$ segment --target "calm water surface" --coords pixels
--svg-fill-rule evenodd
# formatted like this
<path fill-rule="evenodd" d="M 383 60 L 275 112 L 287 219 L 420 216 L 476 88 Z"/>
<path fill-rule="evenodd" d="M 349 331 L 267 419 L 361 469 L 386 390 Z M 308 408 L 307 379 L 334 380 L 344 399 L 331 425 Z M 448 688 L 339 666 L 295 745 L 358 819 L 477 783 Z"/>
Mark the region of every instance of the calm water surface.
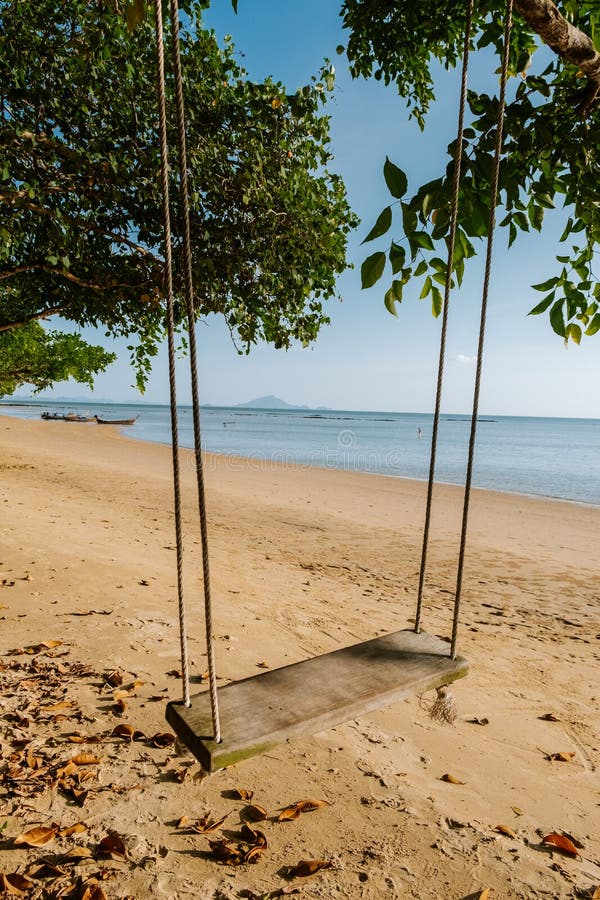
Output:
<path fill-rule="evenodd" d="M 203 446 L 207 451 L 250 458 L 260 465 L 281 461 L 302 466 L 320 466 L 425 480 L 428 475 L 432 414 L 418 414 L 306 410 L 261 410 L 207 406 L 202 411 Z M 473 483 L 479 487 L 600 505 L 600 420 L 480 416 Z M 126 435 L 142 441 L 170 443 L 169 408 L 161 405 L 73 404 L 68 409 L 111 418 L 129 418 L 139 415 L 136 425 L 122 429 Z M 470 421 L 466 415 L 442 415 L 438 443 L 437 480 L 449 483 L 464 483 Z M 39 418 L 41 411 L 69 411 L 62 403 L 37 403 L 31 406 L 0 406 L 0 412 L 24 418 Z M 179 408 L 180 442 L 183 447 L 194 446 L 191 408 L 183 406 Z M 65 428 L 99 426 L 65 423 Z"/>

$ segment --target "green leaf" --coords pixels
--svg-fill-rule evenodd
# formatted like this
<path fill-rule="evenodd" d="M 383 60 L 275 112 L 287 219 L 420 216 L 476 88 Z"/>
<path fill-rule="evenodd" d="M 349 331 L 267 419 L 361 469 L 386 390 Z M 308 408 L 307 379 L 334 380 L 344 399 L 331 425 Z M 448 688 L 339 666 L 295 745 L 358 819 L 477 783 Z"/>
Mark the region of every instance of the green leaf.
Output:
<path fill-rule="evenodd" d="M 379 279 L 383 273 L 386 261 L 386 255 L 382 252 L 376 252 L 370 256 L 362 263 L 361 270 L 361 285 L 362 289 L 366 289 L 372 287 Z"/>
<path fill-rule="evenodd" d="M 565 337 L 565 326 L 563 308 L 563 303 L 562 299 L 558 299 L 553 305 L 550 312 L 550 322 L 552 327 L 556 334 L 562 337 Z"/>
<path fill-rule="evenodd" d="M 564 242 L 567 238 L 571 232 L 573 228 L 573 218 L 569 217 L 567 224 L 560 238 L 559 237 L 559 242 Z"/>
<path fill-rule="evenodd" d="M 397 274 L 397 272 L 401 270 L 404 265 L 406 257 L 406 251 L 402 246 L 393 242 L 389 251 L 389 258 L 392 268 L 393 274 Z"/>
<path fill-rule="evenodd" d="M 375 224 L 369 233 L 362 242 L 363 244 L 383 235 L 388 231 L 392 223 L 392 214 L 391 207 L 387 206 L 380 214 Z"/>
<path fill-rule="evenodd" d="M 532 286 L 533 289 L 537 291 L 543 292 L 547 291 L 556 286 L 559 281 L 559 277 L 552 277 L 544 282 Z"/>
<path fill-rule="evenodd" d="M 527 314 L 529 315 L 538 315 L 546 311 L 555 299 L 555 291 L 553 291 L 546 297 Z"/>
<path fill-rule="evenodd" d="M 425 280 L 420 294 L 419 299 L 423 299 L 427 297 L 432 288 L 432 281 L 429 275 Z"/>
<path fill-rule="evenodd" d="M 390 313 L 396 317 L 398 316 L 395 306 L 395 298 L 390 287 L 386 292 L 384 296 L 384 303 L 386 308 Z"/>
<path fill-rule="evenodd" d="M 433 251 L 435 247 L 430 235 L 424 231 L 416 231 L 410 235 L 410 241 L 415 243 L 419 247 L 426 250 Z"/>
<path fill-rule="evenodd" d="M 415 210 L 407 203 L 401 203 L 402 208 L 403 226 L 405 234 L 409 237 L 416 230 L 417 224 L 417 215 Z"/>
<path fill-rule="evenodd" d="M 408 185 L 407 178 L 404 172 L 386 157 L 384 168 L 384 177 L 388 188 L 393 197 L 399 199 L 403 197 L 407 190 Z"/>
<path fill-rule="evenodd" d="M 586 336 L 592 336 L 597 333 L 600 329 L 600 313 L 597 313 L 592 319 L 585 332 Z"/>
<path fill-rule="evenodd" d="M 581 341 L 582 334 L 580 326 L 574 323 L 570 323 L 565 330 L 565 337 L 573 340 L 575 344 L 579 345 Z"/>
<path fill-rule="evenodd" d="M 432 313 L 435 318 L 439 317 L 443 307 L 443 299 L 442 295 L 440 291 L 436 286 L 432 286 L 431 295 L 432 293 Z"/>
<path fill-rule="evenodd" d="M 429 267 L 427 262 L 425 260 L 421 260 L 415 268 L 414 273 L 415 276 L 418 277 L 425 273 Z"/>
<path fill-rule="evenodd" d="M 238 0 L 231 0 L 232 6 L 235 13 L 237 14 L 238 10 Z"/>

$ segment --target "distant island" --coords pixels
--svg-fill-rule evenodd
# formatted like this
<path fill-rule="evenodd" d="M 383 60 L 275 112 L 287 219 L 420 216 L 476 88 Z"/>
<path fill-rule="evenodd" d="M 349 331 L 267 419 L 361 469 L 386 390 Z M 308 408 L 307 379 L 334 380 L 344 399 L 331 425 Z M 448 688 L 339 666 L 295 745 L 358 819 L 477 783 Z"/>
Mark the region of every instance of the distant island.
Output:
<path fill-rule="evenodd" d="M 307 410 L 312 408 L 306 405 L 297 405 L 291 404 L 280 398 L 274 395 L 267 395 L 246 402 L 235 404 L 235 408 L 268 409 Z M 327 409 L 327 407 L 318 407 L 318 409 Z"/>

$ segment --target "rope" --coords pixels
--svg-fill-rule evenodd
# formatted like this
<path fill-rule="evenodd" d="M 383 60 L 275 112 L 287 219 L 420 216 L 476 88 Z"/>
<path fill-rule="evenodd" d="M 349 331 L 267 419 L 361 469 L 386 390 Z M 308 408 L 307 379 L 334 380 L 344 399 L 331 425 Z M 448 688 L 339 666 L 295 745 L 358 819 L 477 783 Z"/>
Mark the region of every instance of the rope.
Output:
<path fill-rule="evenodd" d="M 214 742 L 221 742 L 217 692 L 214 650 L 212 634 L 212 617 L 206 504 L 201 443 L 200 410 L 198 391 L 197 356 L 195 329 L 195 317 L 188 184 L 185 114 L 179 33 L 179 15 L 178 0 L 170 0 L 171 12 L 172 51 L 175 82 L 178 132 L 178 147 L 180 179 L 181 218 L 183 230 L 185 293 L 189 339 L 190 364 L 194 434 L 194 451 L 197 482 L 202 553 L 206 640 L 210 695 Z"/>
<path fill-rule="evenodd" d="M 450 231 L 449 236 L 442 323 L 440 344 L 436 393 L 426 505 L 420 572 L 414 630 L 418 634 L 421 629 L 423 594 L 427 562 L 432 503 L 442 391 L 446 348 L 446 343 L 453 263 L 457 229 L 459 192 L 462 164 L 464 120 L 467 92 L 468 71 L 473 5 L 473 0 L 468 0 L 467 5 L 463 51 L 461 85 L 454 167 Z"/>
<path fill-rule="evenodd" d="M 505 98 L 508 69 L 512 24 L 513 0 L 507 0 L 505 17 L 504 42 L 497 120 L 495 148 L 490 203 L 487 249 L 482 298 L 476 372 L 464 498 L 460 549 L 459 553 L 450 655 L 453 660 L 456 656 L 456 648 L 462 586 L 473 464 L 478 412 L 489 288 L 498 190 L 501 152 L 502 153 Z"/>
<path fill-rule="evenodd" d="M 162 206 L 165 238 L 164 289 L 166 294 L 170 399 L 171 433 L 175 524 L 177 559 L 177 583 L 180 643 L 183 689 L 183 701 L 186 707 L 190 707 L 190 688 L 187 632 L 183 586 L 183 552 L 181 496 L 176 395 L 174 330 L 174 308 L 172 266 L 172 246 L 169 201 L 168 166 L 168 152 L 166 118 L 163 25 L 161 0 L 155 2 L 155 25 L 157 60 L 157 85 L 160 141 Z"/>

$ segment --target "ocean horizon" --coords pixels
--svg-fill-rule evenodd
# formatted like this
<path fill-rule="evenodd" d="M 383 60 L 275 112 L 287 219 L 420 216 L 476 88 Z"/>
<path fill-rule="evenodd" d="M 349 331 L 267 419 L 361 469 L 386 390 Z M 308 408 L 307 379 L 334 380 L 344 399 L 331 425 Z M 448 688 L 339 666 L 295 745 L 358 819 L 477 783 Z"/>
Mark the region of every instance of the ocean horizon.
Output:
<path fill-rule="evenodd" d="M 317 409 L 268 409 L 264 408 L 202 406 L 202 446 L 207 452 L 253 460 L 259 466 L 283 463 L 300 467 L 315 466 L 421 480 L 428 478 L 433 414 Z M 501 416 L 479 415 L 473 481 L 474 487 L 600 506 L 600 419 Z M 85 412 L 107 418 L 138 418 L 135 425 L 121 428 L 125 436 L 138 440 L 164 444 L 171 443 L 169 406 L 165 404 L 27 400 L 2 401 L 0 412 L 21 418 L 39 418 L 43 410 Z M 440 419 L 436 473 L 436 481 L 459 485 L 464 483 L 471 416 L 463 414 L 443 413 Z M 191 406 L 183 404 L 178 407 L 180 446 L 189 448 L 194 445 Z M 64 423 L 66 428 L 87 426 Z"/>

